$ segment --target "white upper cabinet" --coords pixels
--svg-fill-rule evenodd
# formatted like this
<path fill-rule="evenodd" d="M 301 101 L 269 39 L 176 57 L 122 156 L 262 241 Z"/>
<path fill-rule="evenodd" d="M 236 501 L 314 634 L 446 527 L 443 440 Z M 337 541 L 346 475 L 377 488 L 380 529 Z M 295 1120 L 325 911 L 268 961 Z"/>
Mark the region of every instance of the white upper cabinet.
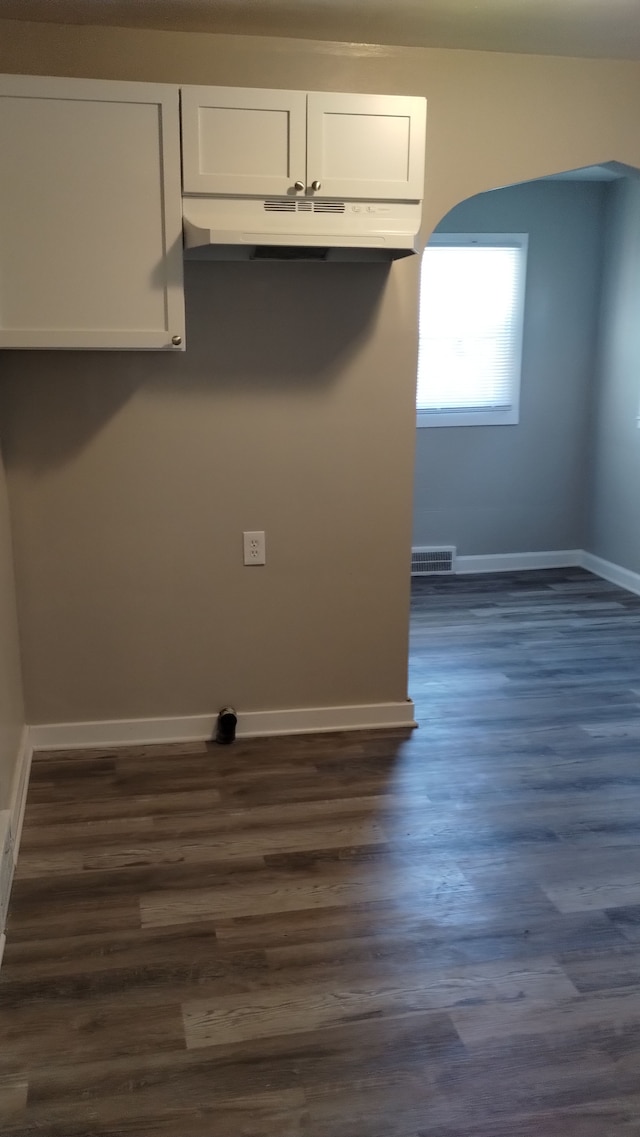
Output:
<path fill-rule="evenodd" d="M 184 344 L 178 94 L 176 87 L 149 84 L 6 76 L 0 78 L 0 151 L 2 167 L 0 182 L 0 347 L 162 349 L 179 350 Z"/>
<path fill-rule="evenodd" d="M 307 105 L 307 182 L 323 196 L 396 200 L 422 200 L 424 190 L 426 100 L 417 97 L 309 93 Z"/>
<path fill-rule="evenodd" d="M 298 92 L 218 87 L 184 87 L 181 91 L 183 164 L 183 186 L 185 193 L 210 194 L 283 195 L 292 190 L 296 180 L 304 185 L 305 169 L 306 96 Z"/>
<path fill-rule="evenodd" d="M 183 188 L 185 193 L 260 196 L 283 195 L 419 201 L 423 198 L 426 100 L 416 97 L 312 93 L 235 88 L 184 87 L 182 91 Z"/>

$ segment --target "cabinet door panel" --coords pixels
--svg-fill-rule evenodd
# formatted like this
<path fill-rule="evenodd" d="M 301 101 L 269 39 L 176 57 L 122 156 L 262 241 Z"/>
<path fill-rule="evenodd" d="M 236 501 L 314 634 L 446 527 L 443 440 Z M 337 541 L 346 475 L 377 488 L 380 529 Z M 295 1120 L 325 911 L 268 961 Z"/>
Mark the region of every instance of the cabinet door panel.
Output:
<path fill-rule="evenodd" d="M 299 92 L 210 87 L 184 87 L 181 93 L 183 162 L 183 187 L 185 192 L 202 194 L 283 195 L 291 191 L 295 180 L 305 180 L 306 96 Z"/>
<path fill-rule="evenodd" d="M 316 180 L 321 183 L 320 195 L 395 200 L 421 200 L 423 196 L 424 172 L 424 142 L 426 103 L 424 99 L 411 97 L 312 93 L 308 97 L 307 169 L 309 182 Z"/>
<path fill-rule="evenodd" d="M 3 156 L 3 176 L 0 180 L 0 347 L 171 348 L 172 336 L 184 337 L 177 89 L 158 85 L 5 77 L 0 80 L 0 152 Z"/>

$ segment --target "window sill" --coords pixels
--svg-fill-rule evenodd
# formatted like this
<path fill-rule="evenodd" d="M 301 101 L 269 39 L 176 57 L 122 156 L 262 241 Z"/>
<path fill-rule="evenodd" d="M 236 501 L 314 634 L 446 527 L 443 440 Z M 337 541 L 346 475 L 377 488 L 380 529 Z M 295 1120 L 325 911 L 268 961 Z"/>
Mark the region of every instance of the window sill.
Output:
<path fill-rule="evenodd" d="M 519 424 L 519 415 L 517 407 L 505 411 L 483 411 L 433 412 L 417 411 L 417 427 L 456 427 L 479 426 L 514 425 Z"/>

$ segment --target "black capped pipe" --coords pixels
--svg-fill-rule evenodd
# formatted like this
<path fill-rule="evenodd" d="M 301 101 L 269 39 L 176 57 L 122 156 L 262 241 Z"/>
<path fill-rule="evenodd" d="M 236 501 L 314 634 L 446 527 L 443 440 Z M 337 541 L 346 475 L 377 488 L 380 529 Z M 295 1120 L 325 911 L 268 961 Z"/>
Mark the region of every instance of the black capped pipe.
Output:
<path fill-rule="evenodd" d="M 226 745 L 234 742 L 237 723 L 237 715 L 234 709 L 230 707 L 225 707 L 218 713 L 215 741 L 220 744 Z"/>

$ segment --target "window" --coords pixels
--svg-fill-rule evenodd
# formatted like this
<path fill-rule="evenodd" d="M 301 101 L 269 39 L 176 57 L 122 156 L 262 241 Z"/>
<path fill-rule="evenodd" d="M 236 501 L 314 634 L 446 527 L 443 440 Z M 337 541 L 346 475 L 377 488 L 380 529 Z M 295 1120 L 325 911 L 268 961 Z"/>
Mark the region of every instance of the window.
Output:
<path fill-rule="evenodd" d="M 518 423 L 519 418 L 519 397 L 527 243 L 527 234 L 434 234 L 423 255 L 420 290 L 417 410 L 418 426 L 486 425 Z"/>

